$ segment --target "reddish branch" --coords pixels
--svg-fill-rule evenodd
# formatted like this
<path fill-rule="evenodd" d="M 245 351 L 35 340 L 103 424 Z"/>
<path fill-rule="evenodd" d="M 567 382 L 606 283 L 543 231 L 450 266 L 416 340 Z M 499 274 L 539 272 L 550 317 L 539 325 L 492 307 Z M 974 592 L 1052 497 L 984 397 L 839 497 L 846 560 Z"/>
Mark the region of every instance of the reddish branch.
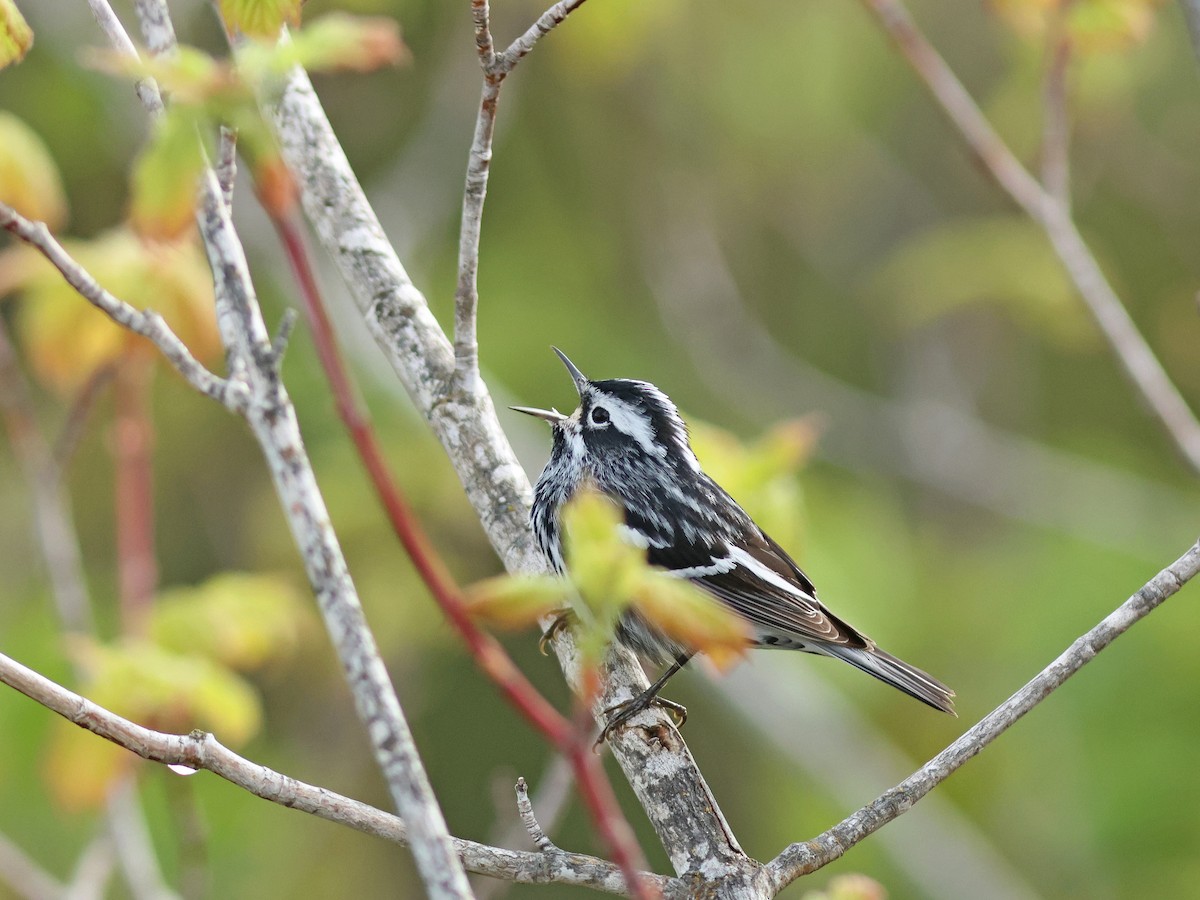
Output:
<path fill-rule="evenodd" d="M 123 632 L 129 636 L 142 633 L 159 579 L 155 549 L 152 449 L 153 429 L 149 407 L 153 360 L 136 352 L 124 360 L 116 372 L 115 389 L 116 410 L 112 451 L 115 467 L 116 541 L 120 606 Z"/>
<path fill-rule="evenodd" d="M 570 760 L 585 804 L 635 898 L 650 897 L 651 889 L 635 877 L 646 866 L 628 823 L 624 821 L 611 786 L 591 748 L 590 719 L 583 718 L 575 727 L 551 705 L 524 676 L 496 640 L 478 627 L 469 613 L 464 596 L 424 532 L 387 467 L 373 429 L 359 405 L 353 385 L 336 344 L 336 340 L 313 273 L 304 239 L 294 218 L 286 214 L 272 216 L 300 290 L 318 355 L 331 387 L 339 417 L 346 426 L 394 530 L 433 597 L 466 644 L 474 660 L 533 727 Z"/>

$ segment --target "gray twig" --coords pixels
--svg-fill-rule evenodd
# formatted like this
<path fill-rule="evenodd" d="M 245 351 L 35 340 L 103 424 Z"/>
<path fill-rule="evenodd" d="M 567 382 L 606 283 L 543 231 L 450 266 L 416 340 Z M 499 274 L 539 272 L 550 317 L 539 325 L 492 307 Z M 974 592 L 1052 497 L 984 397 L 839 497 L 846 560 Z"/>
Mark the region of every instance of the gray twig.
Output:
<path fill-rule="evenodd" d="M 14 897 L 24 898 L 24 900 L 57 900 L 65 895 L 65 887 L 40 866 L 2 833 L 0 833 L 0 883 L 12 891 Z"/>
<path fill-rule="evenodd" d="M 214 172 L 208 168 L 201 179 L 200 230 L 214 275 L 218 326 L 235 375 L 231 382 L 246 385 L 246 403 L 239 409 L 259 443 L 269 467 L 276 490 L 355 701 L 357 712 L 367 731 L 397 807 L 410 828 L 413 859 L 432 898 L 466 898 L 472 895 L 394 690 L 367 623 L 303 444 L 295 411 L 274 367 L 270 341 L 250 278 L 245 255 Z M 156 53 L 173 53 L 175 41 L 165 0 L 137 0 L 136 7 L 146 43 Z M 131 53 L 132 43 L 116 34 L 121 29 L 105 0 L 89 0 L 118 51 Z M 151 100 L 146 107 L 153 112 L 162 107 Z"/>
<path fill-rule="evenodd" d="M 412 835 L 402 819 L 361 802 L 297 780 L 243 758 L 220 743 L 213 735 L 198 731 L 180 735 L 151 730 L 122 717 L 73 692 L 0 653 L 0 681 L 70 721 L 150 761 L 211 772 L 258 797 L 399 844 L 408 845 Z M 565 852 L 553 846 L 542 852 L 513 851 L 455 838 L 451 839 L 456 857 L 472 872 L 523 883 L 554 883 L 584 886 L 611 893 L 625 894 L 621 873 L 615 865 L 592 856 Z M 670 896 L 682 896 L 682 886 L 674 879 L 647 873 L 644 877 Z"/>
<path fill-rule="evenodd" d="M 528 793 L 528 788 L 526 780 L 522 777 L 517 780 L 515 788 L 518 812 L 524 827 L 537 848 L 544 852 L 557 848 L 548 836 L 543 831 L 536 818 Z"/>
<path fill-rule="evenodd" d="M 479 375 L 477 332 L 479 246 L 483 211 L 490 168 L 498 100 L 504 79 L 541 38 L 560 23 L 586 0 L 563 0 L 546 11 L 531 28 L 502 53 L 496 54 L 490 27 L 489 0 L 471 0 L 476 45 L 483 76 L 482 91 L 469 158 L 464 191 L 458 262 L 458 277 L 455 298 L 454 346 L 457 377 L 465 384 L 477 380 Z"/>
<path fill-rule="evenodd" d="M 1171 380 L 1122 303 L 1073 221 L 1069 209 L 1034 179 L 992 127 L 959 80 L 916 25 L 901 0 L 864 0 L 966 143 L 1009 197 L 1041 227 L 1128 377 L 1192 468 L 1200 472 L 1200 423 Z"/>
<path fill-rule="evenodd" d="M 490 394 L 480 379 L 465 384 L 455 377 L 455 352 L 387 239 L 338 142 L 304 71 L 293 69 L 273 110 L 285 159 L 298 180 L 303 206 L 318 238 L 334 258 L 371 333 L 445 449 L 492 544 L 510 572 L 545 572 L 547 566 L 532 541 L 528 517 L 532 488 L 499 423 Z M 755 865 L 741 849 L 685 744 L 666 716 L 654 711 L 644 714 L 647 727 L 627 730 L 611 742 L 612 749 L 669 855 L 677 873 L 707 871 L 714 877 L 744 877 Z M 609 658 L 604 695 L 597 700 L 599 710 L 632 697 L 647 687 L 646 677 L 631 654 L 621 651 Z M 552 644 L 569 681 L 576 683 L 580 665 L 574 644 L 564 631 Z"/>
<path fill-rule="evenodd" d="M 920 799 L 978 753 L 1090 661 L 1110 643 L 1168 599 L 1200 571 L 1200 541 L 1165 568 L 1103 620 L 1078 639 L 1028 683 L 911 776 L 824 833 L 808 841 L 791 845 L 765 867 L 776 891 L 801 876 L 812 872 L 845 854 L 851 847 L 912 807 Z"/>

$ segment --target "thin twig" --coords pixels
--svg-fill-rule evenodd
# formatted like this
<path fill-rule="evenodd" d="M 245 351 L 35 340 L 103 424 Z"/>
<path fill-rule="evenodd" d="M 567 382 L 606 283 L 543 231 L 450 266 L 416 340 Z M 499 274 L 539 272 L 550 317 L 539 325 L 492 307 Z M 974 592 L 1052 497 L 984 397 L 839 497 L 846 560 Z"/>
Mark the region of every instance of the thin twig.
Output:
<path fill-rule="evenodd" d="M 223 379 L 211 372 L 197 360 L 160 315 L 150 310 L 140 311 L 109 293 L 66 252 L 44 224 L 26 219 L 6 204 L 0 202 L 0 226 L 37 249 L 81 296 L 103 312 L 118 325 L 152 341 L 176 371 L 197 391 L 216 400 L 231 411 L 244 410 L 247 397 L 243 385 Z"/>
<path fill-rule="evenodd" d="M 476 46 L 483 75 L 481 96 L 469 158 L 464 191 L 458 262 L 458 276 L 455 297 L 454 344 L 457 378 L 464 383 L 477 380 L 479 374 L 477 333 L 479 248 L 483 211 L 492 156 L 492 148 L 500 89 L 505 78 L 538 41 L 582 4 L 585 0 L 564 0 L 548 9 L 527 32 L 500 54 L 495 53 L 491 31 L 488 0 L 471 0 Z"/>
<path fill-rule="evenodd" d="M 117 558 L 118 592 L 122 633 L 130 637 L 143 633 L 152 607 L 154 594 L 158 585 L 158 567 L 155 548 L 152 446 L 154 437 L 149 405 L 153 371 L 151 358 L 134 354 L 122 362 L 117 372 L 114 391 L 115 399 L 114 439 L 112 451 L 115 473 L 115 527 Z"/>
<path fill-rule="evenodd" d="M 252 284 L 243 246 L 237 235 L 215 174 L 208 168 L 201 176 L 200 231 L 213 273 L 218 325 L 236 383 L 247 386 L 247 402 L 241 409 L 265 457 L 279 499 L 352 694 L 358 715 L 365 728 L 397 809 L 411 828 L 413 859 L 431 898 L 468 899 L 470 889 L 406 720 L 365 617 L 302 440 L 294 408 L 279 377 L 271 345 Z M 135 5 L 147 45 L 156 53 L 171 54 L 175 41 L 165 0 L 137 0 Z M 127 43 L 115 40 L 117 50 L 127 52 Z M 107 0 L 90 0 L 93 6 L 107 6 Z"/>
<path fill-rule="evenodd" d="M 1042 701 L 1124 632 L 1163 603 L 1200 571 L 1200 545 L 1199 541 L 1084 635 L 1076 640 L 1038 675 L 910 777 L 824 833 L 808 841 L 789 846 L 766 867 L 776 891 L 803 875 L 808 874 L 845 854 L 851 847 L 912 807 L 918 801 Z"/>
<path fill-rule="evenodd" d="M 198 731 L 183 736 L 151 730 L 122 717 L 73 692 L 0 653 L 0 681 L 70 721 L 150 761 L 211 772 L 259 798 L 407 846 L 411 838 L 404 822 L 398 817 L 323 788 L 304 783 L 245 759 L 222 745 L 213 735 Z M 525 883 L 557 883 L 584 886 L 611 893 L 625 894 L 623 877 L 615 865 L 594 857 L 562 851 L 530 852 L 513 851 L 456 838 L 452 841 L 457 856 L 472 872 Z M 671 896 L 682 896 L 681 887 L 675 879 L 646 873 L 639 877 Z"/>
<path fill-rule="evenodd" d="M 61 431 L 54 443 L 52 454 L 52 464 L 57 477 L 61 478 L 68 468 L 75 453 L 86 432 L 93 410 L 115 375 L 115 364 L 106 364 L 95 369 L 75 396 L 69 409 Z"/>
<path fill-rule="evenodd" d="M 1132 383 L 1192 468 L 1200 473 L 1200 423 L 1161 365 L 1107 279 L 1068 211 L 1029 174 L 983 115 L 958 78 L 924 36 L 900 0 L 864 0 L 971 149 L 1002 188 L 1042 228 L 1065 269 Z"/>
<path fill-rule="evenodd" d="M 72 518 L 72 512 L 61 481 L 48 465 L 49 449 L 36 420 L 29 387 L 20 369 L 4 323 L 0 319 L 0 409 L 14 452 L 20 463 L 32 497 L 34 525 L 61 627 L 70 632 L 90 633 L 95 625 L 79 545 Z"/>
<path fill-rule="evenodd" d="M 517 780 L 515 788 L 519 816 L 528 834 L 538 849 L 543 852 L 556 847 L 544 832 L 538 822 L 529 798 L 527 782 L 522 777 Z"/>
<path fill-rule="evenodd" d="M 220 129 L 220 137 L 216 164 L 215 169 L 222 197 L 227 207 L 232 208 L 233 194 L 237 171 L 237 132 L 231 128 L 222 125 Z"/>
<path fill-rule="evenodd" d="M 1065 17 L 1072 0 L 1061 0 L 1051 14 L 1051 24 L 1047 31 L 1047 58 L 1043 89 L 1043 108 L 1044 112 L 1041 179 L 1044 189 L 1063 209 L 1070 209 L 1070 129 L 1068 79 L 1072 50 L 1071 39 L 1066 27 Z"/>

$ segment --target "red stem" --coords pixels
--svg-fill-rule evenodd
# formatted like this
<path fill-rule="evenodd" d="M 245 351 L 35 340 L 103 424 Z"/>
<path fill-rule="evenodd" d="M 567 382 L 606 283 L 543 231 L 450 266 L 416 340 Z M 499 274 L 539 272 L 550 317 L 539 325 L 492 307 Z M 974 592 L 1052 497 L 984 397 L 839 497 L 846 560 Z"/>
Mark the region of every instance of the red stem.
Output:
<path fill-rule="evenodd" d="M 636 877 L 646 867 L 632 831 L 622 815 L 612 789 L 592 750 L 587 722 L 575 728 L 527 680 L 496 640 L 478 627 L 470 615 L 461 590 L 450 575 L 391 476 L 371 426 L 358 405 L 351 380 L 343 362 L 308 257 L 307 248 L 295 220 L 287 214 L 277 215 L 270 212 L 301 291 L 318 355 L 330 384 L 338 412 L 349 432 L 393 528 L 438 605 L 466 643 L 473 658 L 520 713 L 571 762 L 581 796 L 615 862 L 621 868 L 633 897 L 650 898 L 653 890 Z"/>
<path fill-rule="evenodd" d="M 135 351 L 121 361 L 116 372 L 114 440 L 116 538 L 120 608 L 123 634 L 138 635 L 144 629 L 158 581 L 158 571 L 155 550 L 152 453 L 153 431 L 149 410 L 150 380 L 153 370 L 148 359 Z"/>

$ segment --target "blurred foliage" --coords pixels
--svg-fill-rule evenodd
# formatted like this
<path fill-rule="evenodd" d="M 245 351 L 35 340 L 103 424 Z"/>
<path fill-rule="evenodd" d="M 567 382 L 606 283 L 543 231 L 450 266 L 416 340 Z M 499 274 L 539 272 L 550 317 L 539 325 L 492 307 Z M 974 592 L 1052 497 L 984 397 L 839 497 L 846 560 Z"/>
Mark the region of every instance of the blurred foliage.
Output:
<path fill-rule="evenodd" d="M 22 60 L 32 44 L 33 34 L 26 21 L 15 4 L 14 0 L 0 0 L 0 68 Z"/>
<path fill-rule="evenodd" d="M 56 229 L 65 224 L 68 216 L 67 203 L 60 177 L 49 151 L 40 137 L 18 118 L 0 109 L 0 197 L 25 217 L 45 222 L 49 228 Z"/>
<path fill-rule="evenodd" d="M 849 669 L 798 656 L 783 659 L 800 676 L 826 679 L 878 729 L 871 740 L 918 763 L 1003 699 L 1195 539 L 1200 490 L 1129 388 L 1041 241 L 983 175 L 868 14 L 843 0 L 782 4 L 588 2 L 526 59 L 504 86 L 481 248 L 480 354 L 497 401 L 567 406 L 574 393 L 547 345 L 561 345 L 589 375 L 649 378 L 688 411 L 703 464 L 799 559 L 832 609 L 958 690 L 961 720 L 943 720 Z M 236 678 L 253 687 L 263 724 L 242 750 L 252 759 L 387 808 L 390 803 L 326 640 L 306 641 L 286 600 L 251 614 L 237 602 L 269 589 L 223 584 L 224 572 L 285 573 L 294 587 L 305 580 L 258 450 L 240 422 L 172 377 L 154 381 L 156 528 L 163 585 L 204 585 L 188 599 L 164 593 L 149 646 L 119 638 L 112 525 L 111 398 L 102 397 L 67 475 L 107 669 L 134 674 L 156 655 L 229 650 L 239 660 L 295 646 L 295 655 Z M 938 792 L 1037 895 L 1060 898 L 1191 896 L 1200 865 L 1194 688 L 1200 663 L 1187 638 L 1198 626 L 1192 587 L 1122 639 Z M 1067 8 L 1079 56 L 1070 67 L 1073 207 L 1083 233 L 1167 369 L 1194 405 L 1200 398 L 1197 242 L 1200 238 L 1200 86 L 1179 8 L 1130 0 L 1077 0 Z M 465 657 L 392 538 L 335 415 L 309 340 L 298 329 L 284 371 L 351 570 L 455 834 L 480 840 L 515 811 L 480 800 L 522 773 L 536 790 L 547 752 Z M 451 322 L 463 173 L 479 95 L 479 75 L 467 0 L 309 0 L 305 20 L 340 8 L 400 21 L 412 66 L 314 79 L 332 120 L 414 279 L 445 324 Z M 0 71 L 0 111 L 26 124 L 55 161 L 71 213 L 71 247 L 118 297 L 159 310 L 202 351 L 201 313 L 212 303 L 191 249 L 141 249 L 140 276 L 117 282 L 105 266 L 142 243 L 124 228 L 130 174 L 151 126 L 126 81 L 83 67 L 81 49 L 104 43 L 84 3 L 24 3 L 37 42 L 23 62 Z M 170 879 L 180 872 L 174 793 L 191 791 L 207 825 L 212 897 L 345 897 L 350 871 L 358 897 L 419 895 L 405 852 L 252 798 L 203 773 L 184 781 L 158 767 L 138 765 L 149 822 Z M 820 831 L 895 782 L 890 775 L 856 772 L 857 796 L 846 797 L 736 716 L 702 677 L 682 674 L 670 691 L 691 710 L 686 735 L 743 846 L 759 860 Z M 1036 172 L 1041 143 L 1043 71 L 1058 4 L 1037 0 L 958 5 L 917 0 L 912 11 L 1004 137 Z M 358 324 L 331 269 L 322 278 L 398 476 L 461 584 L 496 576 L 500 569 L 446 459 Z M 62 879 L 101 826 L 99 815 L 61 809 L 42 778 L 61 726 L 37 705 L 0 690 L 0 830 Z M 0 443 L 0 650 L 77 688 L 30 527 L 29 494 L 6 442 Z M 38 384 L 38 415 L 52 437 L 67 417 L 67 395 L 113 347 L 90 332 L 104 317 L 47 283 L 0 307 Z M 833 893 L 838 875 L 866 872 L 897 899 L 938 894 L 876 838 L 789 891 Z M 234 206 L 270 322 L 295 300 L 276 242 L 242 183 Z M 222 28 L 204 1 L 171 0 L 181 40 L 224 59 Z M 528 634 L 505 639 L 533 680 L 566 709 L 562 677 Z M 539 0 L 492 3 L 498 43 L 522 33 L 547 4 Z M 999 436 L 984 448 L 919 412 L 932 403 L 980 420 Z M 549 452 L 544 429 L 501 413 L 531 476 Z M 73 729 L 85 743 L 54 789 L 103 769 L 106 743 Z M 561 847 L 597 852 L 587 818 L 574 806 L 552 836 Z M 670 867 L 624 786 L 620 796 L 655 868 Z M 197 682 L 214 657 L 151 666 Z M 170 700 L 174 726 L 193 728 L 204 704 Z M 923 841 L 923 805 L 887 828 Z M 584 897 L 584 891 L 518 886 L 510 897 Z M 132 700 L 161 689 L 149 672 L 119 691 Z M 29 266 L 4 247 L 0 283 Z M 21 201 L 57 205 L 50 186 Z M 772 459 L 809 462 L 798 477 Z M 36 320 L 44 315 L 49 349 L 39 349 Z M 26 150 L 0 138 L 0 159 Z M 738 436 L 711 436 L 704 420 Z"/>
<path fill-rule="evenodd" d="M 19 335 L 34 372 L 46 386 L 68 395 L 88 380 L 97 369 L 110 365 L 128 353 L 158 360 L 158 352 L 144 339 L 131 335 L 101 312 L 88 306 L 55 268 L 30 248 L 14 248 L 8 277 L 0 278 L 8 287 L 20 290 L 20 308 L 17 320 Z M 218 357 L 220 345 L 212 310 L 212 278 L 194 236 L 177 243 L 145 243 L 125 228 L 117 228 L 88 241 L 68 241 L 63 244 L 68 253 L 110 293 L 137 308 L 150 308 L 161 314 L 196 357 L 206 362 Z"/>

